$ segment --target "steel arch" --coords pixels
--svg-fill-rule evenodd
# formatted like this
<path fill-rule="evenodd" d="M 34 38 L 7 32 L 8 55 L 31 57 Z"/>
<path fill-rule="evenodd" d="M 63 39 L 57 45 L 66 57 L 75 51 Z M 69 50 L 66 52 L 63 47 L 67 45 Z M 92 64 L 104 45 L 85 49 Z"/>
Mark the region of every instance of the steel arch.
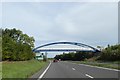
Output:
<path fill-rule="evenodd" d="M 47 46 L 58 44 L 69 44 L 78 46 L 82 47 L 80 46 L 84 47 L 88 47 L 94 50 L 94 52 L 101 52 L 99 50 L 93 47 L 82 43 L 72 42 L 52 42 L 54 43 L 50 43 L 43 45 L 39 46 L 33 49 L 33 52 L 38 51 L 37 49 Z"/>

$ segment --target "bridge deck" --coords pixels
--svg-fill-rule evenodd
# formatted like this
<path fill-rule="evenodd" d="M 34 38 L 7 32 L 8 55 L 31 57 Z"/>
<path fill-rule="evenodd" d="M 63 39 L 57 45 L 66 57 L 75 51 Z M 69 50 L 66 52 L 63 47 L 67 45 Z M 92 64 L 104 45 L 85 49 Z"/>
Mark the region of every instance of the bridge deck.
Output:
<path fill-rule="evenodd" d="M 78 51 L 91 52 L 95 52 L 92 50 L 84 50 L 72 49 L 44 49 L 40 50 L 36 50 L 35 52 L 47 52 L 58 51 L 62 51 L 60 52 L 65 51 Z"/>

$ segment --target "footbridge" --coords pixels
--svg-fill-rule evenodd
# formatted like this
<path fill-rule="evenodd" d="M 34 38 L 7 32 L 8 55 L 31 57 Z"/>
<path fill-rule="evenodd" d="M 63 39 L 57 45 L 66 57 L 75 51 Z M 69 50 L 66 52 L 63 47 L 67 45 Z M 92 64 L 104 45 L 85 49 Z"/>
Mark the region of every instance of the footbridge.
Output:
<path fill-rule="evenodd" d="M 94 52 L 101 52 L 96 48 L 92 47 L 92 46 L 81 43 L 75 42 L 52 42 L 54 43 L 50 43 L 39 46 L 33 49 L 33 52 L 37 53 L 41 52 L 45 52 L 58 51 L 62 51 L 60 52 L 66 51 L 70 52 L 71 51 L 81 51 Z M 51 45 L 56 45 L 57 44 L 66 44 L 78 46 L 80 48 L 75 49 L 77 48 L 66 48 L 68 49 L 64 48 L 45 48 L 47 49 L 43 48 Z"/>

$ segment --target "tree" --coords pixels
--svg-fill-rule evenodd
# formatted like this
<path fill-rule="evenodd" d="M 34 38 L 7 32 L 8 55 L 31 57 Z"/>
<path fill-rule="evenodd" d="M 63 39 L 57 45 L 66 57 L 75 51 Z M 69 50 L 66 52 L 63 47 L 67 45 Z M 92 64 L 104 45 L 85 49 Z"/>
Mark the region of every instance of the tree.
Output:
<path fill-rule="evenodd" d="M 2 41 L 3 48 L 2 52 L 3 50 L 2 60 L 12 60 L 16 61 L 23 60 L 29 60 L 33 58 L 34 56 L 32 52 L 32 48 L 34 47 L 34 41 L 35 41 L 33 37 L 29 37 L 27 34 L 23 34 L 22 31 L 18 30 L 17 31 L 14 27 L 14 29 L 6 29 L 4 30 L 3 28 L 2 32 L 3 36 L 2 35 L 3 43 Z"/>
<path fill-rule="evenodd" d="M 113 46 L 108 45 L 108 47 L 107 47 L 103 50 L 102 51 L 99 58 L 100 60 L 113 61 L 120 60 L 119 56 L 120 58 L 120 44 L 116 44 L 118 45 L 111 45 Z"/>

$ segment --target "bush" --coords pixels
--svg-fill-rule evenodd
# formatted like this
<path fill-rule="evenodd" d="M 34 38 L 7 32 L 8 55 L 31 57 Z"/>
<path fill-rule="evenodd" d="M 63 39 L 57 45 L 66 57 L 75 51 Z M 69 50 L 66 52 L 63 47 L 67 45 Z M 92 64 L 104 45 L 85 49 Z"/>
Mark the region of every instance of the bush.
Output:
<path fill-rule="evenodd" d="M 120 45 L 109 46 L 108 44 L 108 47 L 103 50 L 100 55 L 99 60 L 113 61 L 117 61 L 120 60 Z"/>

